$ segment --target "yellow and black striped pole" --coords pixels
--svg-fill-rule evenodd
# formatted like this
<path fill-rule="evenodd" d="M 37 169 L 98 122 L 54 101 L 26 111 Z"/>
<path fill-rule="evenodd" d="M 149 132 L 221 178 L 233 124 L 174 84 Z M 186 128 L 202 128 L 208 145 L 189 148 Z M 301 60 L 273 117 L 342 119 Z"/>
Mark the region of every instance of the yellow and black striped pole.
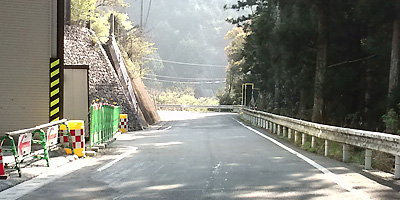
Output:
<path fill-rule="evenodd" d="M 56 121 L 60 119 L 60 97 L 61 99 L 60 90 L 60 59 L 51 59 L 50 62 L 50 91 L 49 120 L 51 122 Z"/>

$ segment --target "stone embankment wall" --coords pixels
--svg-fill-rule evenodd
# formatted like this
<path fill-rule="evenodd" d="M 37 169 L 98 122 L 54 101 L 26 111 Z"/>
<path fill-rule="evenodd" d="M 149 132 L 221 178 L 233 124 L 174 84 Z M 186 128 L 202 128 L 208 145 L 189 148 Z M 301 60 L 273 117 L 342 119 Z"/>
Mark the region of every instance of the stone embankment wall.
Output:
<path fill-rule="evenodd" d="M 110 61 L 107 56 L 105 51 L 92 31 L 84 27 L 70 26 L 65 26 L 64 47 L 64 53 L 65 65 L 89 65 L 89 101 L 91 102 L 97 99 L 103 99 L 114 102 L 115 102 L 122 107 L 121 113 L 127 113 L 129 118 L 129 130 L 140 130 L 143 128 L 138 119 L 137 111 L 131 108 L 132 104 L 124 92 L 122 85 Z"/>

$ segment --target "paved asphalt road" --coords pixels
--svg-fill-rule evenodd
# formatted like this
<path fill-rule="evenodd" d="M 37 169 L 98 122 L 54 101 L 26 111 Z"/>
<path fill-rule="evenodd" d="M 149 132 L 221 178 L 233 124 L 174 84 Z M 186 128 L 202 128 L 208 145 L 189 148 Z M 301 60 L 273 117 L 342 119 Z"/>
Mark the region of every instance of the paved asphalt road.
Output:
<path fill-rule="evenodd" d="M 256 129 L 270 138 L 274 138 L 298 152 L 320 164 L 323 169 L 318 169 L 300 157 L 270 141 L 236 121 L 237 115 L 224 113 L 197 113 L 173 112 L 172 121 L 167 123 L 164 130 L 133 132 L 123 135 L 107 149 L 107 153 L 98 159 L 92 159 L 92 165 L 73 172 L 46 185 L 20 198 L 28 200 L 37 199 L 213 199 L 354 199 L 399 199 L 399 193 L 392 188 L 377 183 L 346 168 L 346 164 L 305 152 L 270 134 L 264 130 Z M 324 173 L 320 171 L 330 169 Z"/>

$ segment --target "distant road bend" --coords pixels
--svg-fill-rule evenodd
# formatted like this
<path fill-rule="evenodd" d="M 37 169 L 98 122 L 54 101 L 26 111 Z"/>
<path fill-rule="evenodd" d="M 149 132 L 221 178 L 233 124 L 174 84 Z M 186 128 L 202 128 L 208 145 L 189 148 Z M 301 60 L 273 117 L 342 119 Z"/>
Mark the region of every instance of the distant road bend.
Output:
<path fill-rule="evenodd" d="M 107 154 L 98 159 L 92 159 L 93 164 L 71 173 L 21 197 L 20 199 L 48 199 L 52 197 L 57 197 L 61 199 L 335 199 L 400 199 L 399 192 L 392 188 L 380 184 L 350 169 L 349 165 L 303 151 L 268 133 L 264 130 L 247 126 L 237 120 L 237 114 L 227 113 L 201 113 L 178 111 L 160 111 L 161 117 L 170 119 L 163 129 L 128 133 L 123 135 L 107 149 Z"/>

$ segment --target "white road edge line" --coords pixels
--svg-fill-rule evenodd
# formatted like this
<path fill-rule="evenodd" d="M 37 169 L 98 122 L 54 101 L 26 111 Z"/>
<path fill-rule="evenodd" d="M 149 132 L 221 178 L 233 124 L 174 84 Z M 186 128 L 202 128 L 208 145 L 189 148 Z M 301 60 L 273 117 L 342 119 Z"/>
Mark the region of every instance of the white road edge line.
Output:
<path fill-rule="evenodd" d="M 123 159 L 129 155 L 137 151 L 138 148 L 136 147 L 131 148 L 129 151 L 128 151 L 120 155 L 114 160 L 108 163 L 102 167 L 96 170 L 99 172 L 100 172 L 110 167 L 114 164 Z"/>
<path fill-rule="evenodd" d="M 335 182 L 338 185 L 344 189 L 348 191 L 357 197 L 361 199 L 371 199 L 371 197 L 364 193 L 360 191 L 353 189 L 350 185 L 343 181 L 335 174 L 330 171 L 309 158 L 303 155 L 288 147 L 274 139 L 270 137 L 265 135 L 258 131 L 248 126 L 234 118 L 231 118 L 240 124 L 244 127 L 248 129 L 262 137 L 270 141 L 278 146 L 295 155 L 301 159 L 308 163 L 323 173 L 328 176 L 328 178 Z"/>

